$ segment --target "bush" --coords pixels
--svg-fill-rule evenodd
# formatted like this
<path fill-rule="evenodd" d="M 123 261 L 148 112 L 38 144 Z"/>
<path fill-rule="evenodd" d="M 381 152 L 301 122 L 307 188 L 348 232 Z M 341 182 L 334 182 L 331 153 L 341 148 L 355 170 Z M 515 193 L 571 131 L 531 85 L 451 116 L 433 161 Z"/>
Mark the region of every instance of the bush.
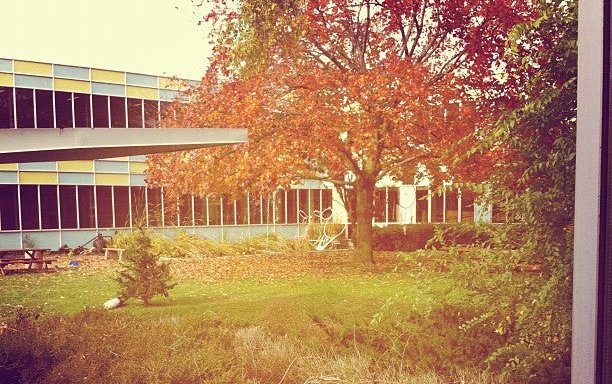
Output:
<path fill-rule="evenodd" d="M 135 232 L 134 239 L 125 250 L 125 261 L 122 265 L 119 275 L 116 279 L 122 289 L 118 297 L 123 301 L 132 298 L 140 298 L 143 302 L 145 306 L 148 305 L 151 298 L 157 295 L 162 295 L 166 297 L 169 295 L 169 290 L 176 285 L 168 283 L 171 279 L 169 266 L 159 260 L 160 254 L 154 251 L 151 243 L 151 239 L 144 229 L 140 228 Z"/>

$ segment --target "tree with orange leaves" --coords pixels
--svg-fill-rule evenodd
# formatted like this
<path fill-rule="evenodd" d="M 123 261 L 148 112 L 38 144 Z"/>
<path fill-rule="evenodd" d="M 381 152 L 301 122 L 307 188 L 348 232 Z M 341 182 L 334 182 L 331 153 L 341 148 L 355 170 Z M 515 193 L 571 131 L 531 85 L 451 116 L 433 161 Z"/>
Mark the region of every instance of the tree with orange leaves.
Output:
<path fill-rule="evenodd" d="M 329 0 L 238 0 L 231 4 L 224 0 L 213 0 L 213 9 L 205 20 L 215 25 L 216 49 L 212 64 L 198 88 L 191 93 L 189 103 L 177 105 L 164 122 L 165 126 L 209 127 L 246 127 L 249 131 L 249 143 L 238 147 L 225 147 L 151 157 L 148 179 L 177 193 L 189 192 L 199 194 L 234 191 L 264 193 L 308 179 L 329 182 L 341 191 L 351 190 L 356 199 L 355 222 L 356 261 L 374 262 L 371 245 L 374 187 L 384 176 L 412 182 L 421 173 L 438 182 L 449 179 L 450 149 L 470 136 L 482 121 L 484 113 L 473 99 L 474 89 L 486 88 L 488 93 L 500 93 L 500 80 L 491 72 L 500 67 L 507 32 L 517 23 L 532 16 L 523 0 L 391 0 L 387 1 Z"/>

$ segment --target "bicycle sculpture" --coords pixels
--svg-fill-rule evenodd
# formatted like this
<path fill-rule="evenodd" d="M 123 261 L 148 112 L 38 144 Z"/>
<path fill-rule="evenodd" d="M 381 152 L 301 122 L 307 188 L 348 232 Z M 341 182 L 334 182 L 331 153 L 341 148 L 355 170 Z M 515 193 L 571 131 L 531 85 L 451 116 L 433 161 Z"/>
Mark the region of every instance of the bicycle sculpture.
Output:
<path fill-rule="evenodd" d="M 334 233 L 337 227 L 333 225 L 332 218 L 332 208 L 327 208 L 322 211 L 313 211 L 314 220 L 304 212 L 300 210 L 300 215 L 303 220 L 309 223 L 313 222 L 321 225 L 314 227 L 316 229 L 315 238 L 307 240 L 314 246 L 316 251 L 322 251 L 328 248 L 340 236 L 347 230 L 348 224 L 344 224 L 341 230 L 336 233 Z"/>

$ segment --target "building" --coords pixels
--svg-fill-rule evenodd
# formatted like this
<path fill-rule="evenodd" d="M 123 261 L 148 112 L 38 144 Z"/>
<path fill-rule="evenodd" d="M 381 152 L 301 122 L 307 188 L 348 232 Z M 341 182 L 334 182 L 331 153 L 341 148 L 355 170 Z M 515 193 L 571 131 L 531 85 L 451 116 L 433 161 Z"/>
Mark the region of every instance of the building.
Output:
<path fill-rule="evenodd" d="M 99 232 L 110 235 L 139 224 L 144 224 L 171 236 L 182 230 L 222 241 L 273 232 L 292 237 L 302 233 L 308 221 L 317 219 L 321 212 L 339 222 L 346 222 L 347 214 L 338 196 L 330 187 L 318 182 L 305 182 L 289 190 L 276 192 L 273 197 L 249 196 L 239 199 L 185 196 L 178 201 L 169 201 L 161 189 L 147 187 L 145 179 L 145 155 L 136 155 L 87 160 L 76 160 L 0 163 L 0 249 L 33 245 L 55 249 L 65 244 L 71 247 L 87 243 Z M 163 112 L 189 83 L 169 78 L 128 72 L 8 59 L 0 59 L 0 129 L 36 129 L 34 138 L 51 133 L 62 135 L 60 130 L 94 129 L 96 135 L 108 134 L 114 136 L 125 131 L 109 130 L 113 128 L 155 128 Z M 426 185 L 403 185 L 388 183 L 376 190 L 375 207 L 375 224 L 438 222 L 461 222 L 491 219 L 491 210 L 475 206 L 473 195 L 467 192 L 449 191 L 441 195 L 431 193 Z M 27 139 L 26 146 L 35 147 L 39 140 Z"/>

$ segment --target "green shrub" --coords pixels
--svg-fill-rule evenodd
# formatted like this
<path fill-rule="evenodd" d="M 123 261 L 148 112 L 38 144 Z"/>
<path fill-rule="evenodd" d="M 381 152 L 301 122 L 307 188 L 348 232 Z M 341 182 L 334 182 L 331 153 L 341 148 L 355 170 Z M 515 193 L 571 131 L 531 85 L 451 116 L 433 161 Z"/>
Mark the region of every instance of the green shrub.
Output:
<path fill-rule="evenodd" d="M 153 250 L 151 239 L 144 229 L 140 228 L 135 232 L 134 239 L 125 250 L 125 262 L 122 263 L 122 267 L 116 280 L 119 284 L 121 289 L 119 296 L 122 301 L 132 298 L 139 298 L 143 301 L 144 305 L 148 305 L 151 298 L 157 295 L 162 295 L 167 297 L 171 288 L 176 285 L 169 282 L 171 278 L 169 266 L 159 260 L 160 254 Z"/>

